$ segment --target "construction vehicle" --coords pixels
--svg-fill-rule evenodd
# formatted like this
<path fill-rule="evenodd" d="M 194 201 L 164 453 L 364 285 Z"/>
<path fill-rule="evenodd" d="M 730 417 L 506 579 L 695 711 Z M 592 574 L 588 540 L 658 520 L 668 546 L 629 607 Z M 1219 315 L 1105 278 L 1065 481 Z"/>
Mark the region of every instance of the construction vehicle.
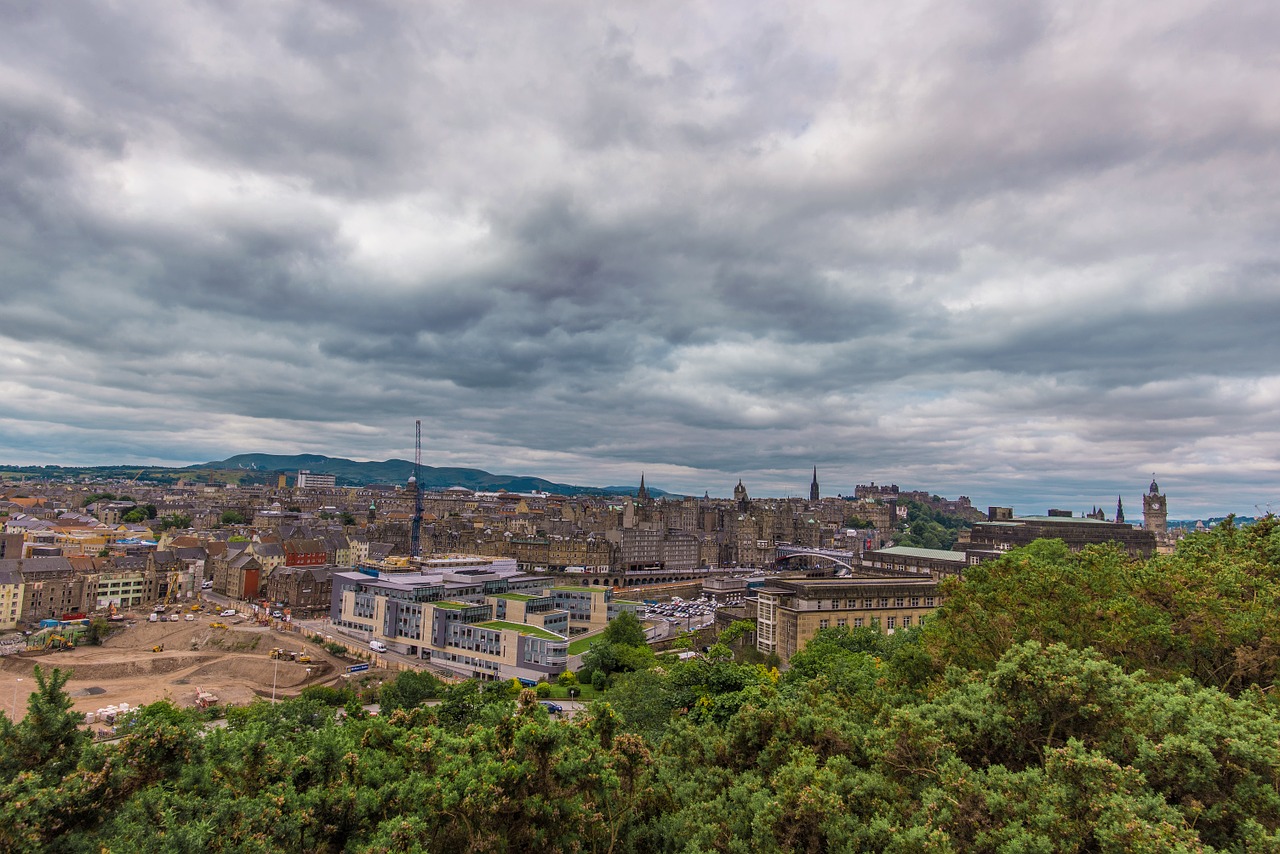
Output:
<path fill-rule="evenodd" d="M 210 624 L 210 628 L 227 630 L 229 626 L 225 623 L 220 621 L 215 621 Z"/>
<path fill-rule="evenodd" d="M 165 609 L 169 605 L 179 584 L 181 572 L 175 569 L 169 576 L 163 606 Z M 159 610 L 163 610 L 160 606 L 156 606 Z"/>
<path fill-rule="evenodd" d="M 159 653 L 164 651 L 164 644 L 162 643 L 152 647 L 152 653 Z"/>
<path fill-rule="evenodd" d="M 217 704 L 219 699 L 216 695 L 203 689 L 198 687 L 197 689 L 196 702 L 197 707 L 201 709 L 207 709 Z"/>
<path fill-rule="evenodd" d="M 296 660 L 301 663 L 307 664 L 312 663 L 313 660 L 311 656 L 304 651 L 300 651 L 296 656 Z"/>
<path fill-rule="evenodd" d="M 45 650 L 67 650 L 74 649 L 75 645 L 74 642 L 64 635 L 60 634 L 52 634 L 47 638 L 43 648 Z"/>
<path fill-rule="evenodd" d="M 280 648 L 274 648 L 270 650 L 269 657 L 272 659 L 292 660 L 289 653 Z"/>

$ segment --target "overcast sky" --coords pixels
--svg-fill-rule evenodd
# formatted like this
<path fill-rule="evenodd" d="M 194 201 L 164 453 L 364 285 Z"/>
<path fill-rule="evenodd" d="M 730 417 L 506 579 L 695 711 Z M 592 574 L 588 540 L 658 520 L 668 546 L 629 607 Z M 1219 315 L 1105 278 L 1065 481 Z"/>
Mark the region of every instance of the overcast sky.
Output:
<path fill-rule="evenodd" d="M 0 462 L 19 464 L 195 463 L 251 451 L 412 460 L 414 419 L 423 419 L 424 461 L 589 485 L 646 482 L 669 491 L 727 495 L 740 477 L 753 495 L 806 495 L 813 465 L 828 495 L 874 480 L 1033 511 L 1113 507 L 1120 493 L 1132 519 L 1154 471 L 1177 519 L 1280 503 L 1280 3 L 1230 2 L 573 3 L 59 2 L 0 3 Z"/>

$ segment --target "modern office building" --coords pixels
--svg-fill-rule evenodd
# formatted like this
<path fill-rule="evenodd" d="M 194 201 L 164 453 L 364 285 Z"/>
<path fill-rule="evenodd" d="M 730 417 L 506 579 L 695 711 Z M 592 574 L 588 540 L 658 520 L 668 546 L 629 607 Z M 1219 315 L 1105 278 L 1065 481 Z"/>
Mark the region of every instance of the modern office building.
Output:
<path fill-rule="evenodd" d="M 608 588 L 556 587 L 543 576 L 519 572 L 513 559 L 455 556 L 425 561 L 389 571 L 372 567 L 334 574 L 330 612 L 333 623 L 341 629 L 358 632 L 364 639 L 381 642 L 393 651 L 432 662 L 462 676 L 486 679 L 518 679 L 529 682 L 556 676 L 567 667 L 569 636 L 601 629 L 621 610 L 635 607 L 634 603 L 615 602 Z"/>

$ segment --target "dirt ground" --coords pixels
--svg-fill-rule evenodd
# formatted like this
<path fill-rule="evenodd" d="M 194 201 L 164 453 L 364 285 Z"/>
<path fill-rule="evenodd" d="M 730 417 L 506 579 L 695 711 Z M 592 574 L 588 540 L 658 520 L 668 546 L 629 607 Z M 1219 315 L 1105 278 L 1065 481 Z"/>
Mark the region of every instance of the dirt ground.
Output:
<path fill-rule="evenodd" d="M 202 613 L 193 621 L 150 623 L 143 619 L 126 621 L 123 628 L 113 633 L 101 646 L 83 646 L 69 651 L 25 652 L 0 658 L 0 708 L 10 715 L 15 705 L 19 719 L 25 712 L 27 698 L 35 689 L 33 669 L 37 663 L 46 671 L 56 667 L 72 673 L 66 687 L 77 711 L 90 712 L 123 702 L 135 707 L 166 699 L 181 707 L 195 706 L 197 689 L 216 694 L 221 704 L 246 705 L 258 697 L 271 698 L 273 679 L 277 698 L 296 696 L 305 685 L 337 683 L 350 662 L 339 660 L 298 633 L 277 631 L 240 618 L 222 618 Z M 310 664 L 269 658 L 271 650 L 277 647 L 293 652 L 304 650 L 314 659 Z M 226 622 L 228 629 L 211 628 L 214 621 Z M 163 652 L 153 652 L 152 647 L 163 644 Z"/>

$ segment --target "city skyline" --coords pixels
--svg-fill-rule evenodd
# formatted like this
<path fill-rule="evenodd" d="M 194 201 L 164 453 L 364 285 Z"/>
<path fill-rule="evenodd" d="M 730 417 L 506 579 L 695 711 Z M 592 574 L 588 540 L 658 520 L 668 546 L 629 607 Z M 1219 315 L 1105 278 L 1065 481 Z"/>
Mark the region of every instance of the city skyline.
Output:
<path fill-rule="evenodd" d="M 326 6 L 308 3 L 128 6 L 67 2 L 0 11 L 0 114 L 6 137 L 0 169 L 0 462 L 18 465 L 193 464 L 248 452 L 413 459 L 413 420 L 423 420 L 424 462 L 594 486 L 646 482 L 669 492 L 728 494 L 741 476 L 752 495 L 806 496 L 814 464 L 826 496 L 874 481 L 1033 512 L 1113 508 L 1118 494 L 1135 518 L 1153 471 L 1176 519 L 1263 511 L 1280 502 L 1278 185 L 1280 79 L 1266 35 L 1280 27 L 1280 10 L 1268 4 L 1165 3 L 1156 8 L 1020 3 L 982 7 L 806 4 L 804 14 L 769 4 Z"/>

